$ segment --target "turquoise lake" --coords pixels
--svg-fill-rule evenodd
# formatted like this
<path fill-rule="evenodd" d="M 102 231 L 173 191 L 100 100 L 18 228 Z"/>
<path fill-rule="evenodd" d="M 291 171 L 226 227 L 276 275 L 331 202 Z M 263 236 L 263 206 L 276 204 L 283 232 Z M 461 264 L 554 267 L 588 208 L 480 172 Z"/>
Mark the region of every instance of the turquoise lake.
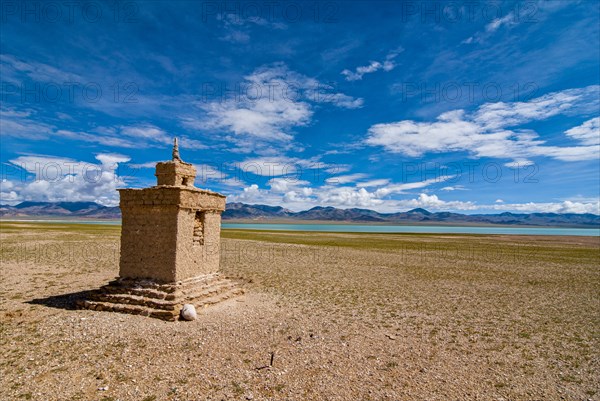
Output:
<path fill-rule="evenodd" d="M 285 224 L 251 223 L 223 223 L 221 228 L 230 229 L 292 231 L 327 232 L 383 233 L 433 233 L 456 234 L 497 234 L 575 236 L 600 236 L 600 228 L 563 228 L 541 227 L 495 227 L 491 226 L 481 227 L 455 226 L 434 226 L 380 225 L 352 224 Z M 58 223 L 99 224 L 120 225 L 121 221 L 75 220 L 4 220 L 8 221 L 26 221 L 35 222 Z"/>
<path fill-rule="evenodd" d="M 222 228 L 238 229 L 261 230 L 294 231 L 335 232 L 380 233 L 437 233 L 460 234 L 506 234 L 529 235 L 556 235 L 579 236 L 600 236 L 600 228 L 596 229 L 562 228 L 554 228 L 504 227 L 476 227 L 454 226 L 414 226 L 392 225 L 361 225 L 331 224 L 269 224 L 223 223 Z"/>

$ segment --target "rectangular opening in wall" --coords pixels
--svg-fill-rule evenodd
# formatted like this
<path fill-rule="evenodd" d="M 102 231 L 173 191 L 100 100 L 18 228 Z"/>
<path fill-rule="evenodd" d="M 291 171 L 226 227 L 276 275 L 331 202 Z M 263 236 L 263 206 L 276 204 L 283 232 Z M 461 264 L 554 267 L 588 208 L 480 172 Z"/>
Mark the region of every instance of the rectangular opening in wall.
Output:
<path fill-rule="evenodd" d="M 204 245 L 204 235 L 205 217 L 205 213 L 201 211 L 196 211 L 195 215 L 193 233 L 193 241 L 194 245 Z"/>

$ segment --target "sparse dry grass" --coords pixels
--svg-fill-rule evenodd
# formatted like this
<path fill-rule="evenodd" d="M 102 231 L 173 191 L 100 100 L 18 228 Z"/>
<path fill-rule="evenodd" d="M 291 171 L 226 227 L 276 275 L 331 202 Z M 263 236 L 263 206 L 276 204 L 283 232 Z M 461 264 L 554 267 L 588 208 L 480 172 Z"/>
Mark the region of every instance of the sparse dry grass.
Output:
<path fill-rule="evenodd" d="M 143 317 L 56 308 L 29 301 L 96 288 L 117 275 L 119 227 L 68 224 L 0 223 L 2 272 L 0 316 L 0 399 L 81 399 L 160 400 L 221 398 L 244 399 L 251 393 L 254 399 L 512 399 L 599 399 L 600 299 L 600 238 L 382 234 L 356 234 L 223 231 L 222 265 L 224 273 L 240 279 L 249 295 L 206 310 L 197 322 L 168 323 Z M 273 369 L 255 369 L 269 363 L 270 353 L 275 352 Z"/>

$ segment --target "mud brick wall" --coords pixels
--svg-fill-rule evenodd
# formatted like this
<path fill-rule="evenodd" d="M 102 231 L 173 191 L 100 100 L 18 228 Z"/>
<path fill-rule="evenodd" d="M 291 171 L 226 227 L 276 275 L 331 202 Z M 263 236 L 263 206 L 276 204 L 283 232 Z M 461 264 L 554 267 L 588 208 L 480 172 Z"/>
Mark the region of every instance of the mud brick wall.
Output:
<path fill-rule="evenodd" d="M 174 282 L 176 278 L 175 268 L 177 233 L 177 216 L 179 212 L 177 206 L 142 205 L 122 206 L 122 223 L 120 265 L 119 277 L 136 278 L 148 278 L 164 283 Z"/>
<path fill-rule="evenodd" d="M 181 209 L 178 215 L 178 232 L 176 258 L 176 280 L 182 280 L 204 274 L 215 273 L 219 270 L 220 254 L 220 229 L 221 219 L 220 212 L 212 210 L 204 212 L 200 211 L 203 215 L 203 241 L 199 243 L 193 239 L 194 229 L 194 225 L 197 209 Z"/>
<path fill-rule="evenodd" d="M 196 174 L 196 170 L 192 164 L 181 162 L 167 161 L 169 162 L 163 162 L 157 163 L 155 175 L 157 178 L 158 185 L 180 186 L 193 187 Z"/>
<path fill-rule="evenodd" d="M 165 283 L 178 281 L 218 271 L 220 258 L 220 234 L 221 214 L 225 207 L 225 197 L 220 194 L 192 187 L 158 185 L 154 187 L 142 189 L 120 189 L 122 220 L 120 276 L 130 278 L 146 278 Z M 197 214 L 201 220 L 202 233 L 199 237 L 196 220 Z"/>

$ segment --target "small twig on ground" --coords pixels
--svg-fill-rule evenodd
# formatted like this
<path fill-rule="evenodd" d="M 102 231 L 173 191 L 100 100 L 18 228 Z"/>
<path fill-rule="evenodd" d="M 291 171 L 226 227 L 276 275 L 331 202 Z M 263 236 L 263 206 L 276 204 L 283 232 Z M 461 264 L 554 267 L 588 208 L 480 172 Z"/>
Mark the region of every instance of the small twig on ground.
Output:
<path fill-rule="evenodd" d="M 274 351 L 270 353 L 271 357 L 270 360 L 270 364 L 255 368 L 256 370 L 269 369 L 273 366 L 275 353 Z"/>

